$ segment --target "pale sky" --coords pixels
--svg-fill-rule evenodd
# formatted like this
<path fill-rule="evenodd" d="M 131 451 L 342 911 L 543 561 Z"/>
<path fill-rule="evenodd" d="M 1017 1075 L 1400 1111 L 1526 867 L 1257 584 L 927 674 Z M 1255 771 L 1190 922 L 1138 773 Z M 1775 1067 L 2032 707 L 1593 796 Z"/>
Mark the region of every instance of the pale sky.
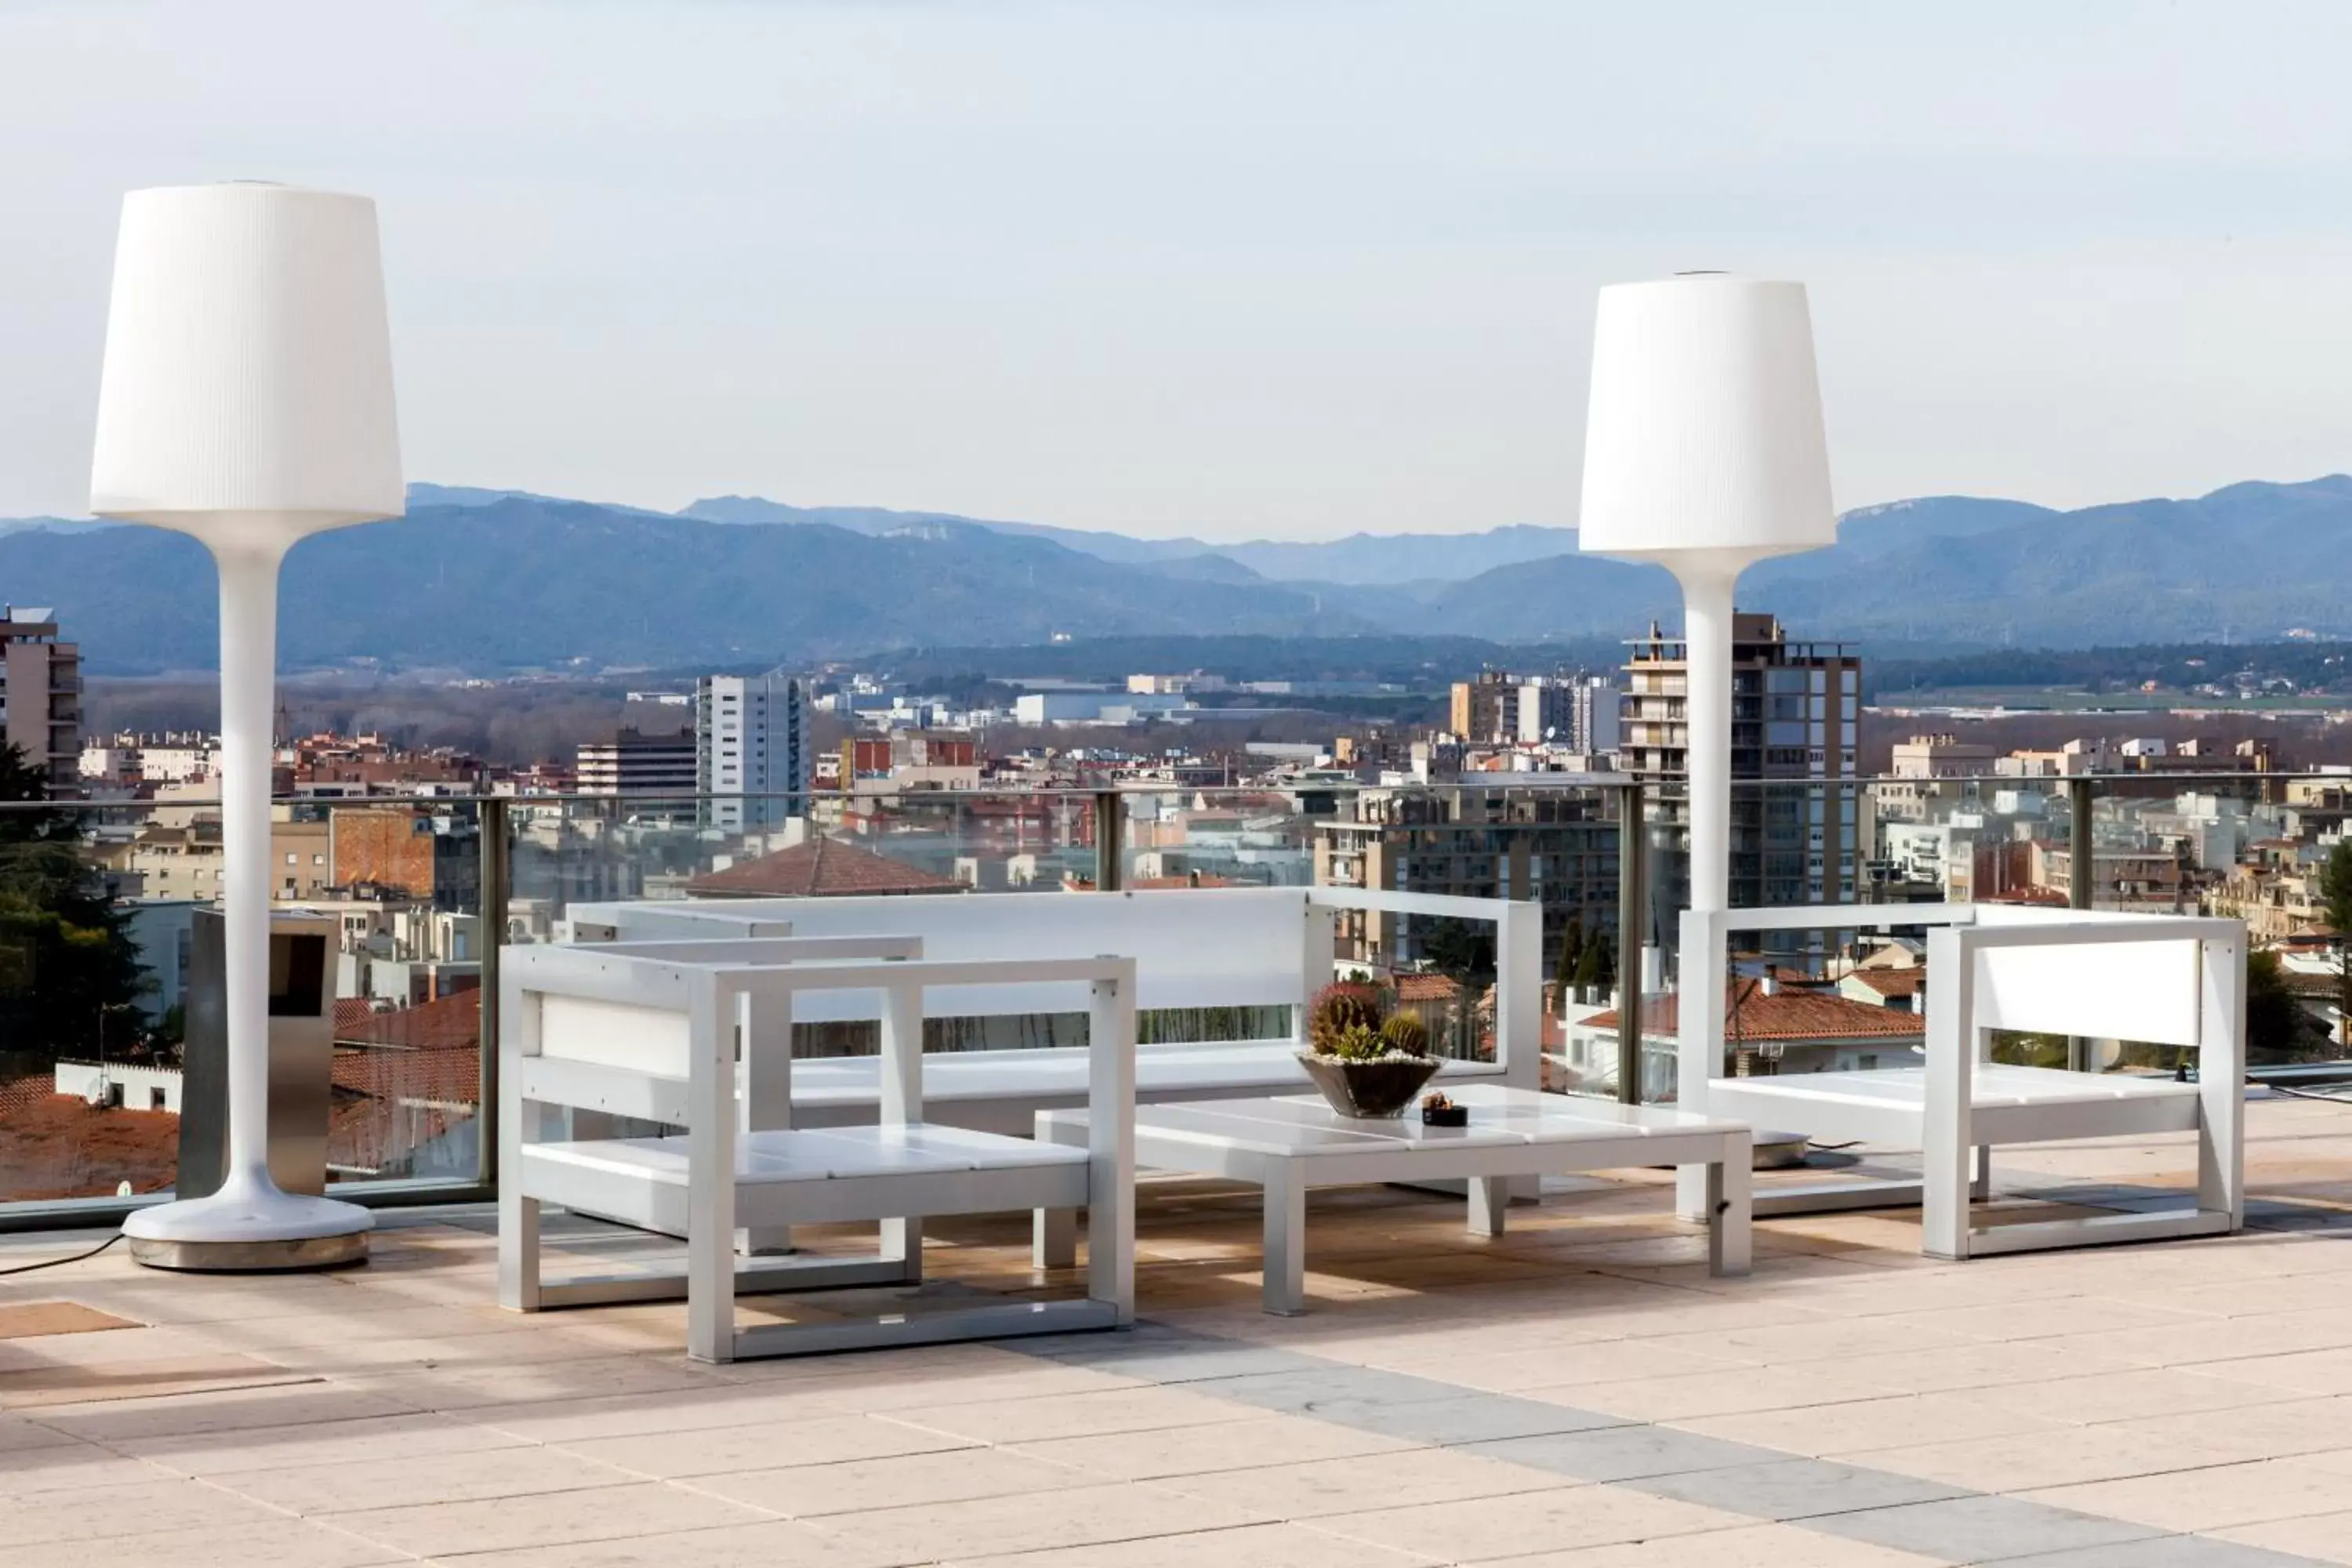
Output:
<path fill-rule="evenodd" d="M 1225 539 L 1574 521 L 1592 298 L 1601 283 L 1709 267 L 1810 284 L 1840 506 L 1956 491 L 2076 505 L 2352 468 L 2352 8 L 2331 0 L 1580 4 L 1573 0 L 469 0 L 373 4 L 0 3 L 0 516 L 82 510 L 117 202 L 129 187 L 253 176 L 370 193 L 381 205 L 408 477 L 671 507 L 730 491 Z"/>

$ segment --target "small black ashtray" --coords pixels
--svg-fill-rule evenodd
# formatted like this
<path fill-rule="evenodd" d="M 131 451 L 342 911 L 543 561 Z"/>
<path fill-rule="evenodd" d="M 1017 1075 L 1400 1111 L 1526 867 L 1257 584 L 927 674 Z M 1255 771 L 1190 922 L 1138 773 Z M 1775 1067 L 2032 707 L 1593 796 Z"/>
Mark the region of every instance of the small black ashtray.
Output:
<path fill-rule="evenodd" d="M 1453 1128 L 1467 1127 L 1468 1120 L 1468 1106 L 1454 1101 L 1441 1092 L 1425 1097 L 1421 1105 L 1421 1119 L 1425 1126 Z"/>

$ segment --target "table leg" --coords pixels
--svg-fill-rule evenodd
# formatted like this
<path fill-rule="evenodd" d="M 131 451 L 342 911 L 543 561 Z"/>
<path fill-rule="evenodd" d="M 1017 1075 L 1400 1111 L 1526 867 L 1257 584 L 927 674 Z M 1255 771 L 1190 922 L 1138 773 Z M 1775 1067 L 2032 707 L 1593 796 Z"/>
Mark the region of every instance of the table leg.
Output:
<path fill-rule="evenodd" d="M 882 1259 L 898 1261 L 903 1267 L 901 1281 L 908 1284 L 921 1283 L 923 1267 L 922 1231 L 923 1220 L 919 1217 L 884 1219 L 880 1224 L 878 1255 Z"/>
<path fill-rule="evenodd" d="M 1263 1185 L 1264 1236 L 1263 1240 L 1263 1310 L 1269 1314 L 1289 1316 L 1304 1313 L 1305 1184 L 1285 1168 L 1288 1162 L 1275 1162 Z"/>
<path fill-rule="evenodd" d="M 1969 1188 L 1971 1200 L 1979 1202 L 1989 1201 L 1992 1195 L 1991 1175 L 1992 1172 L 1992 1145 L 1979 1144 L 1974 1149 L 1974 1173 Z"/>
<path fill-rule="evenodd" d="M 1747 1133 L 1727 1136 L 1721 1157 L 1704 1167 L 1708 1213 L 1708 1245 L 1710 1273 L 1718 1276 L 1745 1276 L 1752 1268 L 1752 1141 Z"/>
<path fill-rule="evenodd" d="M 1506 1177 L 1471 1178 L 1468 1184 L 1468 1231 L 1475 1237 L 1493 1237 L 1504 1235 L 1507 1208 L 1516 1179 Z"/>
<path fill-rule="evenodd" d="M 1071 1268 L 1076 1264 L 1077 1210 L 1066 1208 L 1037 1209 L 1034 1215 L 1034 1267 L 1040 1269 Z"/>

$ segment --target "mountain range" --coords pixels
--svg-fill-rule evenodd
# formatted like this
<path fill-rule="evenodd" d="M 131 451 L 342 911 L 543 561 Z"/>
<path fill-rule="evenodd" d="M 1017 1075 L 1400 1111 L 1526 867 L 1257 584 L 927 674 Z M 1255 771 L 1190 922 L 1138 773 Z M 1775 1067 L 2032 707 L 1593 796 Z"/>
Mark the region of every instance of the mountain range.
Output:
<path fill-rule="evenodd" d="M 1444 633 L 1519 643 L 1618 638 L 1678 617 L 1676 589 L 1663 570 L 1578 554 L 1574 530 L 1518 525 L 1465 534 L 1359 534 L 1327 542 L 1222 544 L 873 508 L 794 507 L 756 498 L 714 497 L 672 513 L 505 490 L 417 484 L 405 519 L 335 531 L 303 542 L 288 560 L 281 628 L 282 667 L 508 671 L 752 665 L 941 644 L 1005 646 L 1126 635 L 1383 636 Z M 2352 476 L 2295 483 L 2246 482 L 2189 500 L 2150 500 L 2062 511 L 2011 500 L 1940 496 L 1865 508 L 1843 515 L 1835 548 L 1762 563 L 1742 579 L 1741 605 L 1776 612 L 1797 637 L 2047 647 L 2276 638 L 2298 627 L 2335 634 L 2352 623 L 2352 563 L 2336 536 L 2352 541 Z M 0 601 L 54 605 L 95 673 L 206 668 L 215 656 L 215 609 L 204 551 L 189 538 L 142 527 L 30 519 L 0 522 Z"/>

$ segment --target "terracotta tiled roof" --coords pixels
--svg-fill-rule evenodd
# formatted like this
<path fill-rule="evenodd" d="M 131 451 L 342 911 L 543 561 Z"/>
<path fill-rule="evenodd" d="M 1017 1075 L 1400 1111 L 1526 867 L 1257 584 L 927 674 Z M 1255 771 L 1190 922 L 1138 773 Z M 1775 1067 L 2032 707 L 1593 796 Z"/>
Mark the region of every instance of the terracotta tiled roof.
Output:
<path fill-rule="evenodd" d="M 471 1053 L 479 1047 L 480 994 L 478 987 L 409 1007 L 364 1014 L 345 1024 L 339 1001 L 334 1039 L 339 1047 L 410 1050 L 462 1049 Z"/>
<path fill-rule="evenodd" d="M 0 1121 L 4 1121 L 54 1096 L 54 1075 L 44 1074 L 0 1080 Z"/>
<path fill-rule="evenodd" d="M 691 896 L 711 898 L 774 898 L 963 892 L 963 884 L 845 842 L 821 836 L 806 842 L 695 878 L 686 887 Z"/>
<path fill-rule="evenodd" d="M 176 1170 L 180 1117 L 169 1112 L 93 1107 L 76 1097 L 48 1094 L 49 1079 L 16 1079 L 9 1093 L 25 1084 L 39 1084 L 44 1091 L 0 1114 L 0 1170 L 9 1173 L 7 1196 L 17 1201 L 110 1195 L 126 1180 L 136 1193 L 156 1192 L 170 1186 Z"/>
<path fill-rule="evenodd" d="M 359 1027 L 378 1011 L 372 998 L 363 997 L 339 997 L 334 999 L 332 1006 L 332 1026 L 336 1037 L 342 1037 L 346 1032 Z"/>
<path fill-rule="evenodd" d="M 1728 1010 L 1725 1035 L 1747 1042 L 1875 1037 L 1924 1037 L 1924 1016 L 1821 993 L 1783 991 L 1766 995 L 1758 981 L 1745 978 L 1726 992 Z M 1644 998 L 1641 1030 L 1648 1037 L 1673 1037 L 1679 1031 L 1679 995 L 1670 994 Z M 1584 1020 L 1585 1026 L 1600 1030 L 1615 1029 L 1620 1014 L 1614 1009 Z"/>
<path fill-rule="evenodd" d="M 1428 973 L 1402 974 L 1396 978 L 1394 989 L 1399 1002 L 1407 1005 L 1428 1003 L 1452 1003 L 1459 997 L 1462 988 L 1457 981 L 1443 973 Z"/>
<path fill-rule="evenodd" d="M 470 1047 L 422 1049 L 366 1049 L 337 1051 L 332 1067 L 332 1082 L 337 1090 L 379 1101 L 421 1101 L 439 1105 L 473 1105 L 478 1101 L 481 1067 L 480 1050 Z"/>

